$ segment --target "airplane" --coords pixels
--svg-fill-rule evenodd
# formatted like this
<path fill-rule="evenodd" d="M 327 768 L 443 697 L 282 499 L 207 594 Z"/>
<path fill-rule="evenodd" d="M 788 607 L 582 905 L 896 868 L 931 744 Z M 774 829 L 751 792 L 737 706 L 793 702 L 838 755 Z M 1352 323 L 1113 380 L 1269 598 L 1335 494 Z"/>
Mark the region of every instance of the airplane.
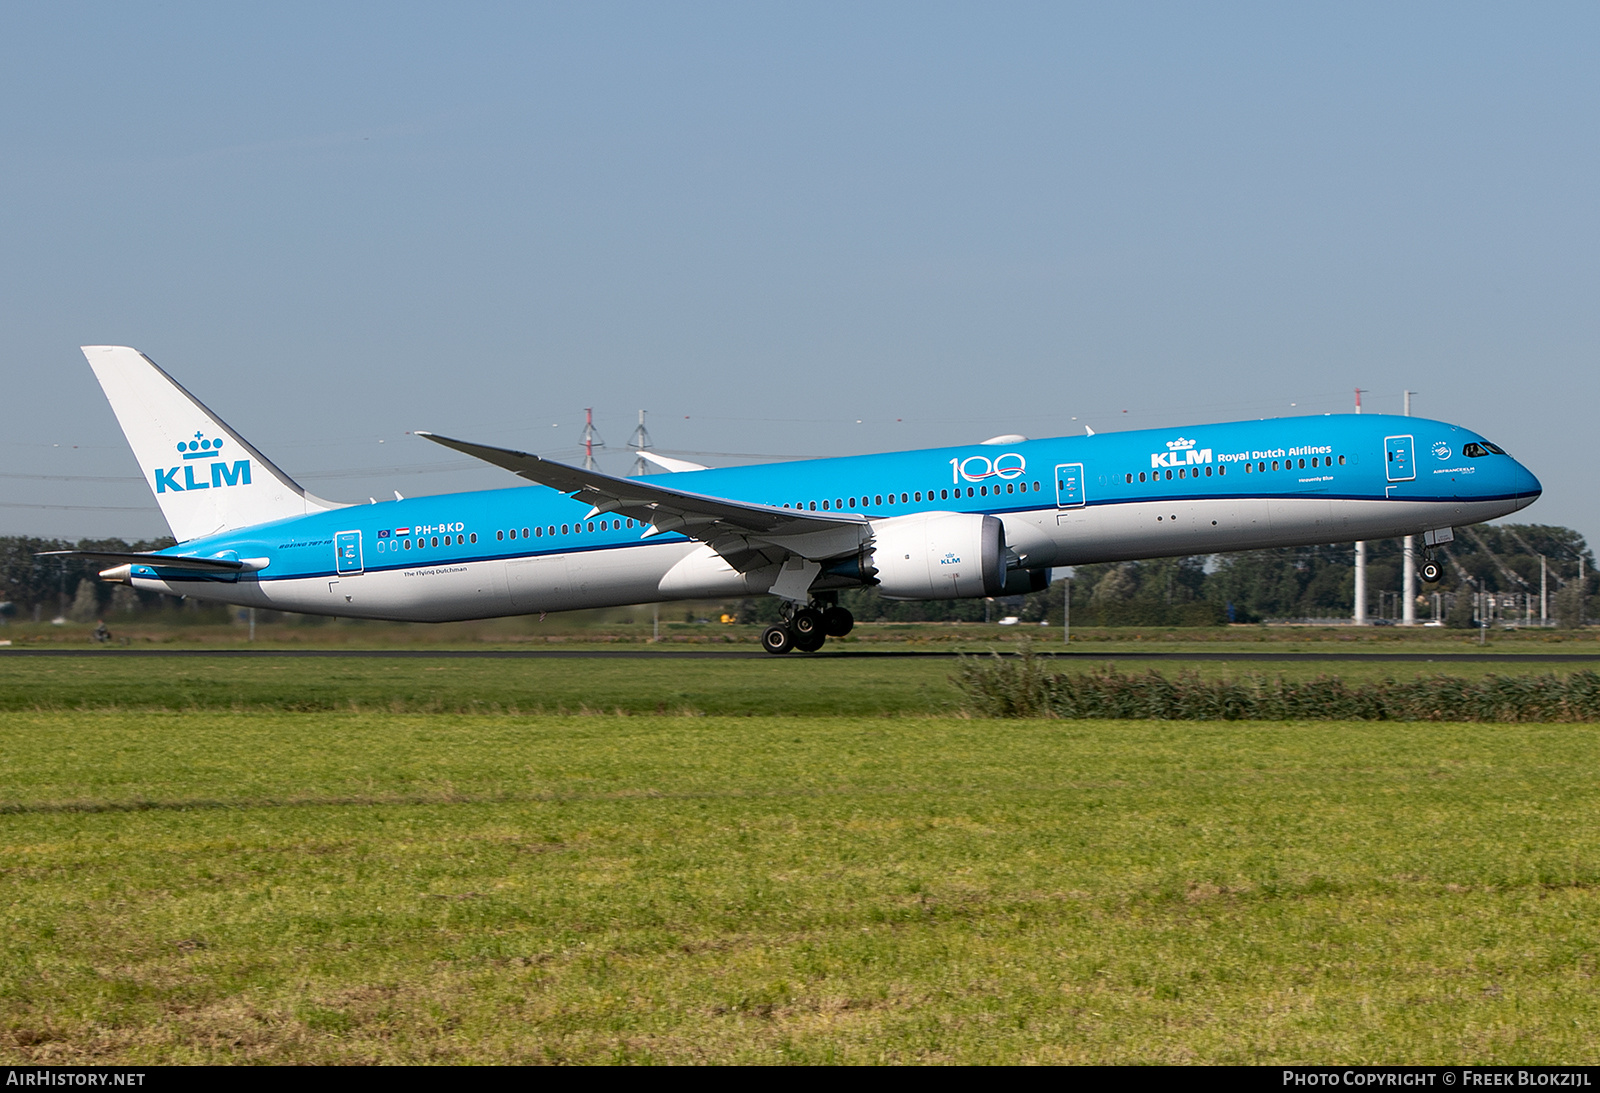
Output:
<path fill-rule="evenodd" d="M 1540 481 L 1501 448 L 1466 427 L 1416 417 L 1326 414 L 1032 440 L 1010 434 L 972 445 L 717 469 L 654 456 L 671 473 L 622 478 L 517 451 L 419 431 L 426 439 L 509 471 L 534 485 L 347 505 L 310 495 L 139 350 L 116 346 L 83 347 L 178 545 L 156 552 L 61 551 L 107 565 L 99 576 L 142 589 L 247 607 L 372 619 L 440 622 L 689 599 L 768 595 L 780 599 L 782 621 L 765 629 L 760 642 L 769 653 L 814 652 L 855 622 L 837 600 L 841 589 L 874 588 L 889 599 L 930 600 L 1015 595 L 1047 588 L 1053 568 L 1090 563 L 1423 535 L 1425 582 L 1443 575 L 1431 551 L 1454 537 L 1451 529 L 1515 513 L 1539 498 Z"/>

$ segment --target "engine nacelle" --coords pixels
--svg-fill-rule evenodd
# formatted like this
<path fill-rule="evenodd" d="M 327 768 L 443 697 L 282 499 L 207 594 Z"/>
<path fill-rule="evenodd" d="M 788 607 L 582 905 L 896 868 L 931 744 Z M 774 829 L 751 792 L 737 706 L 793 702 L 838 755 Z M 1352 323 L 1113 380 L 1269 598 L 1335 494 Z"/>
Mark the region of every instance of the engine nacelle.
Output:
<path fill-rule="evenodd" d="M 930 512 L 872 521 L 873 541 L 870 550 L 870 563 L 882 594 L 890 598 L 919 600 L 969 598 L 1000 595 L 1006 581 L 1004 525 L 994 516 L 945 512 Z"/>

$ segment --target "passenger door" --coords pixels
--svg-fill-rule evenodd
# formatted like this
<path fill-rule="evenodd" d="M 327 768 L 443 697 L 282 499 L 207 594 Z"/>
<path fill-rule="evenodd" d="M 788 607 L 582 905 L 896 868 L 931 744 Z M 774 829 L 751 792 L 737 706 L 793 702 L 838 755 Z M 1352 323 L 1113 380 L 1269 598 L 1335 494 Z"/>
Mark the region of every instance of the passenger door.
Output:
<path fill-rule="evenodd" d="M 1082 508 L 1086 503 L 1083 463 L 1078 463 L 1057 465 L 1055 469 L 1057 500 L 1058 509 Z"/>
<path fill-rule="evenodd" d="M 1416 476 L 1414 462 L 1414 441 L 1411 435 L 1385 437 L 1387 481 L 1393 482 L 1414 480 Z"/>
<path fill-rule="evenodd" d="M 344 531 L 335 534 L 336 564 L 336 573 L 341 576 L 352 576 L 361 574 L 364 569 L 360 531 Z"/>

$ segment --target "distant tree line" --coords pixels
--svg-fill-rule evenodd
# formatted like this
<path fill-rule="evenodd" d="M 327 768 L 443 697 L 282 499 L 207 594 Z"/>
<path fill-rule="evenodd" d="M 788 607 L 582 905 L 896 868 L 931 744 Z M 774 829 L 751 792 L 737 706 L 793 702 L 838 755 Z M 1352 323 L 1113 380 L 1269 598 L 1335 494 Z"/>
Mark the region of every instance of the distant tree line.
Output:
<path fill-rule="evenodd" d="M 114 614 L 126 615 L 151 610 L 160 610 L 179 601 L 159 593 L 137 592 L 131 586 L 100 581 L 97 574 L 105 566 L 81 559 L 36 557 L 42 552 L 63 550 L 145 551 L 161 549 L 175 544 L 170 537 L 129 542 L 121 539 L 86 539 L 75 541 L 13 536 L 0 538 L 0 618 L 17 617 L 48 620 L 60 616 L 87 623 Z"/>

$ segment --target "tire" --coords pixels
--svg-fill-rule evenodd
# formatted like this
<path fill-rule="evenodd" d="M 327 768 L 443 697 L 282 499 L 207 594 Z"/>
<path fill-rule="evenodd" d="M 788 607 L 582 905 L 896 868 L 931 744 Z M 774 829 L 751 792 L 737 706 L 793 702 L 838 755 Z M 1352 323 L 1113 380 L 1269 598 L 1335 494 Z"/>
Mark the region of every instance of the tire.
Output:
<path fill-rule="evenodd" d="M 818 651 L 826 643 L 826 636 L 820 630 L 814 634 L 805 638 L 796 637 L 794 645 L 799 651 L 810 653 Z"/>
<path fill-rule="evenodd" d="M 787 653 L 795 647 L 795 637 L 788 627 L 779 625 L 769 626 L 763 633 L 761 640 L 762 646 L 768 653 L 779 655 Z"/>
<path fill-rule="evenodd" d="M 831 637 L 841 637 L 847 635 L 853 628 L 854 622 L 853 615 L 846 609 L 836 606 L 830 606 L 822 612 L 822 627 L 825 634 Z"/>
<path fill-rule="evenodd" d="M 1436 562 L 1429 561 L 1423 564 L 1420 570 L 1421 579 L 1426 583 L 1436 583 L 1441 579 L 1443 574 L 1442 567 Z"/>
<path fill-rule="evenodd" d="M 812 636 L 822 638 L 826 636 L 822 614 L 811 608 L 801 608 L 795 612 L 788 625 L 792 631 L 797 645 Z"/>

